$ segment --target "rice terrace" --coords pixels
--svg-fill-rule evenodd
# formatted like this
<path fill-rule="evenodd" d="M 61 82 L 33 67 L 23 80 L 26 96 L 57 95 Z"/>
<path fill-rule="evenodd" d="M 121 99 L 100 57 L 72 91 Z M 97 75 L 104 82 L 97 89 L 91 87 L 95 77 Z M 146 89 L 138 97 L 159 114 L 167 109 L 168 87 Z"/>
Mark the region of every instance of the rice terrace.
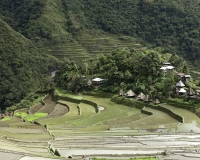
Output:
<path fill-rule="evenodd" d="M 43 97 L 42 103 L 38 104 L 26 109 L 16 110 L 12 116 L 7 116 L 0 121 L 0 132 L 1 136 L 0 143 L 0 156 L 10 160 L 53 159 L 66 159 L 70 158 L 77 159 L 139 159 L 137 160 L 148 159 L 154 160 L 161 159 L 192 159 L 196 160 L 200 158 L 200 121 L 198 117 L 190 111 L 180 108 L 174 107 L 165 103 L 155 104 L 154 102 L 146 103 L 135 98 L 124 98 L 120 96 L 103 93 L 93 92 L 89 94 L 73 95 L 56 89 L 56 96 L 53 94 L 48 94 Z"/>
<path fill-rule="evenodd" d="M 0 7 L 0 150 L 0 160 L 64 160 L 68 159 L 81 160 L 200 160 L 200 17 L 200 0 L 1 0 Z"/>

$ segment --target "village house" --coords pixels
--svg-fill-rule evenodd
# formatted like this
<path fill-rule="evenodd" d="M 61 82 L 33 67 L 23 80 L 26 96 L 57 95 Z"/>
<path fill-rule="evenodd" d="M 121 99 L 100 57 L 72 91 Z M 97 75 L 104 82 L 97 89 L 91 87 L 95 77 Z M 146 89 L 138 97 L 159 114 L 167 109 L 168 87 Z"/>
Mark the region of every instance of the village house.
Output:
<path fill-rule="evenodd" d="M 103 84 L 104 80 L 105 79 L 99 78 L 96 78 L 92 79 L 92 84 L 96 86 Z"/>
<path fill-rule="evenodd" d="M 185 86 L 183 82 L 180 80 L 177 84 L 176 82 L 176 87 L 177 87 L 181 88 Z"/>
<path fill-rule="evenodd" d="M 164 71 L 164 72 L 168 72 L 166 71 L 171 70 L 175 68 L 176 67 L 172 66 L 170 62 L 166 62 L 164 63 L 163 64 L 163 65 L 160 69 Z"/>
<path fill-rule="evenodd" d="M 134 96 L 136 95 L 131 89 L 127 91 L 125 95 L 127 95 L 125 96 L 130 98 L 131 97 L 136 97 Z"/>
<path fill-rule="evenodd" d="M 139 100 L 144 100 L 145 96 L 142 92 L 137 96 L 138 101 Z"/>
<path fill-rule="evenodd" d="M 191 76 L 187 74 L 183 73 L 177 73 L 177 77 L 178 76 L 181 78 L 179 79 L 183 81 L 183 83 L 186 83 L 190 81 Z"/>

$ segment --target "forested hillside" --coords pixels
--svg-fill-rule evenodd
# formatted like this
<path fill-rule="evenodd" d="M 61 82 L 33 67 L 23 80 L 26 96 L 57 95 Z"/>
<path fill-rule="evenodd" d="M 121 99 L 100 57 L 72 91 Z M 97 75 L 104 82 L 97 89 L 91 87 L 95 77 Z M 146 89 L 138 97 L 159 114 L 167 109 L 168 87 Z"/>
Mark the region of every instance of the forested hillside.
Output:
<path fill-rule="evenodd" d="M 68 44 L 74 42 L 72 45 L 76 45 L 75 42 L 82 43 L 77 39 L 82 38 L 88 39 L 88 36 L 101 35 L 103 30 L 107 33 L 112 33 L 118 35 L 124 35 L 131 36 L 138 39 L 141 42 L 153 46 L 161 46 L 165 48 L 167 52 L 171 53 L 175 52 L 194 62 L 198 65 L 200 55 L 199 51 L 200 41 L 199 34 L 200 30 L 199 26 L 200 22 L 199 17 L 200 4 L 199 0 L 189 1 L 191 0 L 158 0 L 103 0 L 99 1 L 93 0 L 60 0 L 56 1 L 50 0 L 4 0 L 0 5 L 0 11 L 2 19 L 6 21 L 10 25 L 17 31 L 21 33 L 26 37 L 32 40 L 36 45 L 42 47 L 47 46 L 59 46 L 63 44 L 69 48 Z M 81 52 L 85 52 L 83 45 Z M 80 37 L 80 36 L 84 31 L 84 35 Z"/>
<path fill-rule="evenodd" d="M 19 101 L 29 92 L 44 88 L 45 84 L 47 82 L 46 78 L 50 73 L 51 70 L 55 68 L 56 64 L 58 63 L 56 59 L 52 57 L 45 55 L 38 50 L 31 41 L 27 39 L 23 36 L 12 29 L 6 23 L 0 19 L 0 36 L 1 34 L 0 43 L 0 105 L 1 109 L 5 109 L 5 107 L 9 106 Z"/>

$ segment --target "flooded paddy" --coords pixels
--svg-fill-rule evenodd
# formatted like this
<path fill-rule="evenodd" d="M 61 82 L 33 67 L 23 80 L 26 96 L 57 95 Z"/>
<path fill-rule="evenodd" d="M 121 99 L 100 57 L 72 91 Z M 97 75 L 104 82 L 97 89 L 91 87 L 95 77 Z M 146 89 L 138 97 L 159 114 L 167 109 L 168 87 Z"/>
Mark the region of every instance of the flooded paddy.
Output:
<path fill-rule="evenodd" d="M 21 156 L 22 158 L 23 154 L 11 153 L 1 152 L 0 150 L 0 160 L 18 160 Z"/>
<path fill-rule="evenodd" d="M 184 124 L 178 121 L 162 111 L 146 107 L 144 109 L 152 113 L 152 115 L 147 115 L 143 113 L 137 108 L 116 104 L 107 99 L 98 98 L 87 96 L 88 101 L 90 99 L 99 105 L 100 112 L 96 114 L 93 106 L 82 103 L 80 103 L 77 109 L 77 103 L 62 101 L 63 104 L 67 104 L 69 108 L 64 105 L 54 103 L 55 106 L 51 105 L 54 110 L 50 112 L 48 116 L 37 121 L 46 126 L 47 131 L 43 126 L 21 121 L 21 120 L 14 118 L 8 121 L 11 122 L 1 122 L 0 133 L 2 137 L 0 140 L 0 149 L 8 151 L 13 151 L 10 156 L 17 160 L 50 160 L 51 158 L 45 159 L 38 156 L 51 157 L 52 155 L 49 151 L 50 147 L 53 151 L 58 150 L 62 157 L 68 158 L 70 156 L 80 159 L 83 155 L 87 158 L 93 157 L 116 158 L 123 157 L 123 159 L 133 158 L 137 156 L 141 156 L 145 157 L 157 155 L 160 159 L 172 159 L 183 160 L 189 159 L 193 160 L 200 159 L 200 127 L 199 118 L 189 111 L 175 108 L 165 105 L 161 107 L 167 107 L 184 117 Z M 47 104 L 51 103 L 49 99 Z M 34 155 L 39 157 L 31 157 Z M 25 157 L 22 153 L 27 155 Z"/>

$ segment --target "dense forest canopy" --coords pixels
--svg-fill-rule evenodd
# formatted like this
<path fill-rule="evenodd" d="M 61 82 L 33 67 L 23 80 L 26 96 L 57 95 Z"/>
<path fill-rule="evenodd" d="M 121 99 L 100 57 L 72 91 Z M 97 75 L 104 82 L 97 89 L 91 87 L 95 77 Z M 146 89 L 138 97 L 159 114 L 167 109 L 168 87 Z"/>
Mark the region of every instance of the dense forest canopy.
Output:
<path fill-rule="evenodd" d="M 38 90 L 39 88 L 43 88 L 48 82 L 46 79 L 47 75 L 49 75 L 51 70 L 54 69 L 58 62 L 55 58 L 41 53 L 38 49 L 34 47 L 33 43 L 20 34 L 16 32 L 0 19 L 0 33 L 1 37 L 0 40 L 0 72 L 0 105 L 1 109 L 6 109 L 4 108 L 10 106 L 13 104 L 19 102 L 22 98 L 26 96 L 27 93 Z"/>

